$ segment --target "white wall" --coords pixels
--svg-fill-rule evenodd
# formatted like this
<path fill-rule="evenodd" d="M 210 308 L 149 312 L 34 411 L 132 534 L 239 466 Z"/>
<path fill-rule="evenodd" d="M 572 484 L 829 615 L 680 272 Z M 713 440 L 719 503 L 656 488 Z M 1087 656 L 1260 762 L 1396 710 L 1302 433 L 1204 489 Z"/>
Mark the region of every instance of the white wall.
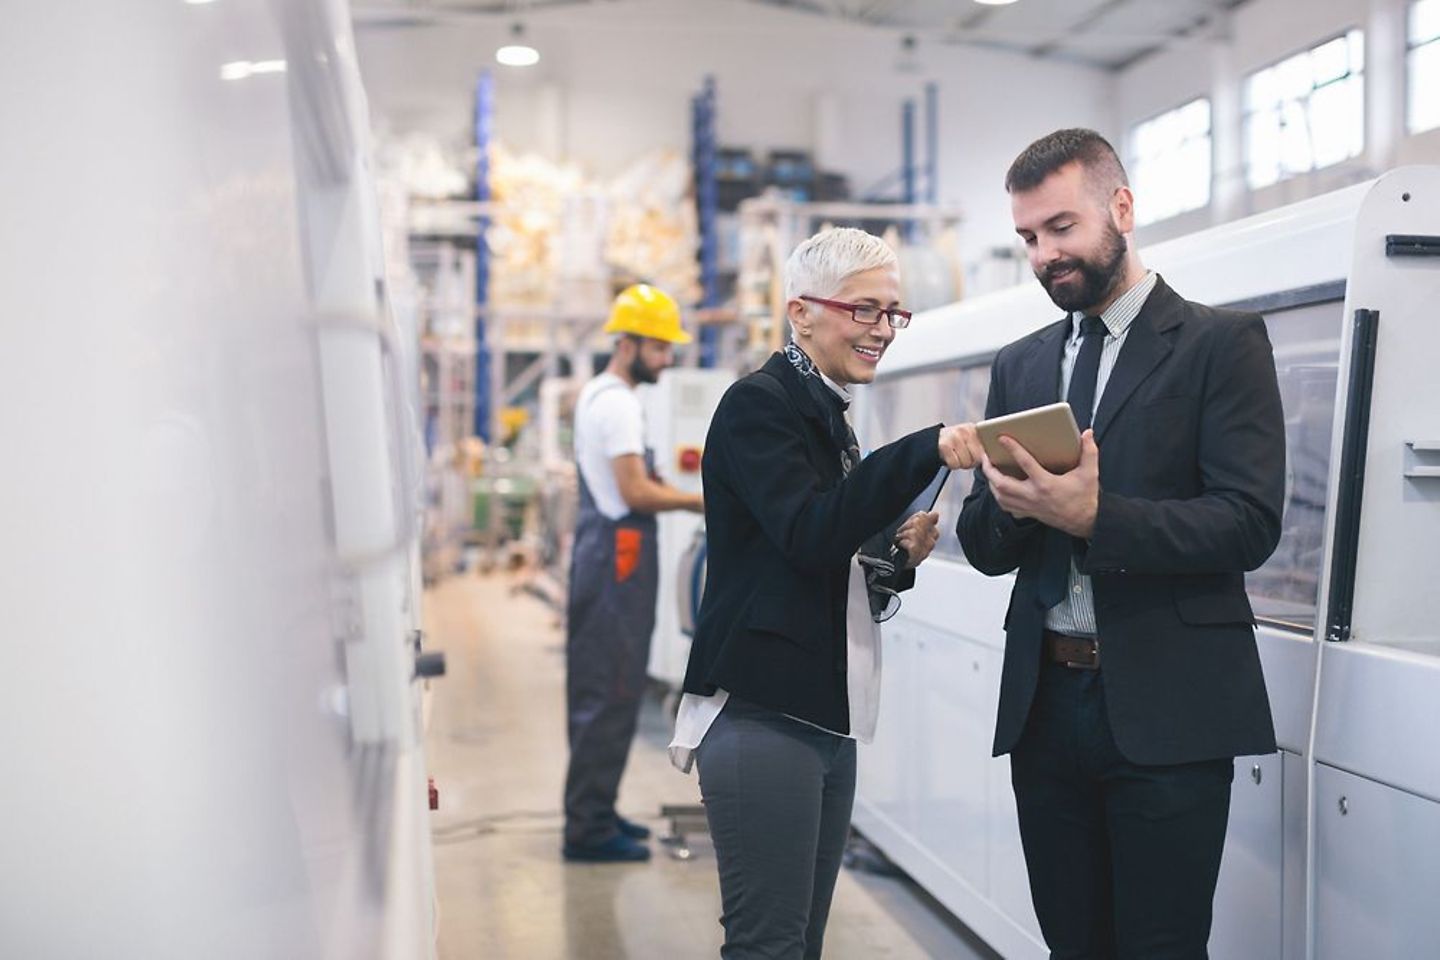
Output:
<path fill-rule="evenodd" d="M 497 68 L 497 135 L 513 147 L 559 153 L 599 175 L 610 174 L 643 153 L 663 146 L 689 151 L 690 101 L 706 74 L 716 75 L 719 97 L 719 141 L 728 146 L 812 149 L 861 191 L 901 167 L 901 103 L 916 97 L 918 127 L 925 81 L 938 82 L 940 103 L 940 200 L 961 205 L 968 217 L 961 248 L 968 257 L 1014 238 L 1002 176 L 1014 156 L 1033 139 L 1058 127 L 1081 125 L 1115 133 L 1111 77 L 1101 71 L 968 47 L 920 45 L 921 74 L 898 74 L 899 33 L 728 0 L 623 0 L 615 3 L 536 12 L 525 18 L 527 35 L 543 55 L 540 66 L 526 70 Z M 417 129 L 446 132 L 458 144 L 470 139 L 473 88 L 477 70 L 494 65 L 493 52 L 507 34 L 510 19 L 476 18 L 425 28 L 358 29 L 359 59 L 377 124 L 399 133 Z"/>
<path fill-rule="evenodd" d="M 1408 137 L 1404 124 L 1406 0 L 1253 0 L 1234 11 L 1212 36 L 1197 38 L 1141 62 L 1115 77 L 1118 125 L 1126 137 L 1137 123 L 1203 94 L 1211 97 L 1214 146 L 1214 175 L 1211 206 L 1142 228 L 1141 243 L 1165 239 L 1369 179 L 1399 164 L 1440 162 L 1440 130 Z M 1357 26 L 1366 31 L 1365 93 L 1366 109 L 1366 148 L 1359 157 L 1252 192 L 1245 184 L 1241 119 L 1243 86 L 1246 75 Z"/>

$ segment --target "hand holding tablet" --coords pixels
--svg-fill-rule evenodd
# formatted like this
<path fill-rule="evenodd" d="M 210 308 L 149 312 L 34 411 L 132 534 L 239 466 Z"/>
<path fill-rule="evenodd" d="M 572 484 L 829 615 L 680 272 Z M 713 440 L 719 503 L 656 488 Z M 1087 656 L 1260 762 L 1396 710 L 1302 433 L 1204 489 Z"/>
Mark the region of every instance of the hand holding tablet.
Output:
<path fill-rule="evenodd" d="M 1063 401 L 982 421 L 974 425 L 980 441 L 993 466 L 1008 476 L 1022 479 L 1026 476 L 1009 451 L 1000 441 L 1000 436 L 1010 436 L 1050 473 L 1063 474 L 1077 466 L 1081 458 L 1081 442 L 1080 433 L 1069 404 Z"/>

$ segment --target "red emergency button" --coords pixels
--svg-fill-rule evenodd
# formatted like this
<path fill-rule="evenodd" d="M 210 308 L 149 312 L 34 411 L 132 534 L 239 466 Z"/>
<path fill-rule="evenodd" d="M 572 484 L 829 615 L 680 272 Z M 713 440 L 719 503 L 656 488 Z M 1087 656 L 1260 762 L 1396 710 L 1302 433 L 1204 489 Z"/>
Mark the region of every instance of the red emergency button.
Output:
<path fill-rule="evenodd" d="M 679 471 L 683 473 L 698 473 L 701 467 L 702 452 L 699 447 L 687 446 L 678 448 L 677 463 Z"/>

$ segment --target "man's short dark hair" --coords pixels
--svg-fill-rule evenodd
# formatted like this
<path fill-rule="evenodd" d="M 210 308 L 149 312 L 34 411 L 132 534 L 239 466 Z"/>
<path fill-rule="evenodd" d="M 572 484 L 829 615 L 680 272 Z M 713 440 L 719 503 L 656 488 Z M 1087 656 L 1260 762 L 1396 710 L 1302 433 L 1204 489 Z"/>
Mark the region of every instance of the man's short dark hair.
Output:
<path fill-rule="evenodd" d="M 1083 127 L 1058 130 L 1030 144 L 1012 163 L 1004 180 L 1007 193 L 1024 192 L 1039 186 L 1048 176 L 1072 162 L 1080 162 L 1093 183 L 1108 196 L 1114 189 L 1128 184 L 1128 178 L 1116 152 L 1108 141 L 1095 131 Z"/>

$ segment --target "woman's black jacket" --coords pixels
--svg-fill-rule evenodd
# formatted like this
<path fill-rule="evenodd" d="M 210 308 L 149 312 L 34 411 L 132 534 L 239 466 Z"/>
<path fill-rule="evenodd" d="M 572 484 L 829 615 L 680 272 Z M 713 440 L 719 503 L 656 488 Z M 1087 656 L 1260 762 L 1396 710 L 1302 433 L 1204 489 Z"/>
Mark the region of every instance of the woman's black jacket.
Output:
<path fill-rule="evenodd" d="M 719 687 L 744 699 L 840 733 L 849 733 L 846 669 L 846 603 L 850 563 L 862 543 L 894 521 L 940 469 L 937 423 L 874 451 L 844 477 L 834 418 L 843 416 L 838 400 L 833 406 L 813 394 L 784 355 L 777 353 L 759 370 L 738 381 L 726 392 L 711 422 L 702 461 L 708 553 L 706 583 L 683 689 L 690 694 L 713 695 Z M 902 589 L 913 583 L 913 571 L 906 571 L 898 585 Z"/>

